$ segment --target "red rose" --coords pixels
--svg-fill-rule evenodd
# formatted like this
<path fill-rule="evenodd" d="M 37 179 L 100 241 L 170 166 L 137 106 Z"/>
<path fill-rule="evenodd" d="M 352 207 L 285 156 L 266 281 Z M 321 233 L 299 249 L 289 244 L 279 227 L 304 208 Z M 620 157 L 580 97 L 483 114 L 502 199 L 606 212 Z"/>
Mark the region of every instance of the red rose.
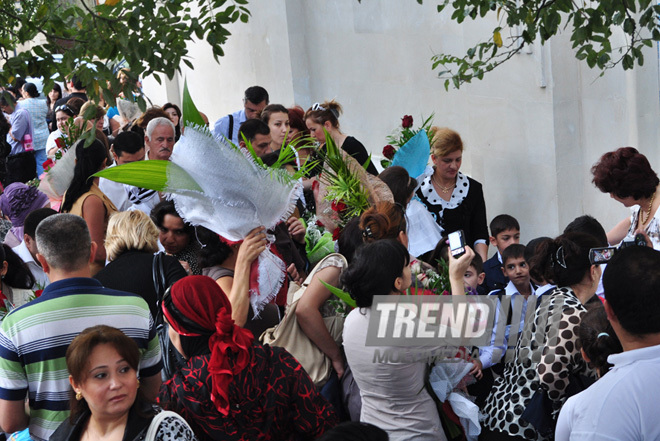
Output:
<path fill-rule="evenodd" d="M 336 227 L 333 232 L 332 235 L 332 240 L 334 241 L 338 240 L 340 235 L 341 231 L 339 227 Z"/>
<path fill-rule="evenodd" d="M 386 145 L 383 149 L 383 151 L 382 152 L 384 157 L 390 160 L 392 160 L 395 153 L 396 153 L 396 149 L 391 145 Z"/>
<path fill-rule="evenodd" d="M 315 220 L 317 221 L 315 222 L 317 226 L 322 227 L 324 227 L 323 223 L 319 220 Z"/>
<path fill-rule="evenodd" d="M 42 165 L 43 168 L 47 173 L 50 169 L 55 164 L 52 159 L 48 158 Z"/>
<path fill-rule="evenodd" d="M 57 138 L 55 141 L 56 144 L 59 149 L 64 149 L 65 147 L 64 140 L 60 137 L 61 138 Z"/>
<path fill-rule="evenodd" d="M 38 290 L 34 291 L 35 298 L 37 298 L 41 296 L 43 291 L 43 289 Z"/>
<path fill-rule="evenodd" d="M 332 201 L 331 205 L 331 209 L 334 211 L 339 213 L 343 211 L 347 208 L 346 204 L 340 201 Z"/>
<path fill-rule="evenodd" d="M 402 119 L 402 127 L 404 128 L 408 128 L 412 127 L 413 123 L 413 117 L 410 115 L 405 115 Z"/>
<path fill-rule="evenodd" d="M 410 287 L 407 291 L 408 295 L 426 295 L 424 296 L 431 295 L 435 295 L 435 294 L 432 290 L 421 288 L 414 287 Z"/>

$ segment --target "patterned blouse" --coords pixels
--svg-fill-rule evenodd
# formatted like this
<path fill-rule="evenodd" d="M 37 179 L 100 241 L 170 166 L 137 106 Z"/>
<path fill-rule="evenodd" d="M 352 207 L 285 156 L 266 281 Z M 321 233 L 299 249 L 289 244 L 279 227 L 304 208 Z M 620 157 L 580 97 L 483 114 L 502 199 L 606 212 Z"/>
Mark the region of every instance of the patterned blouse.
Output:
<path fill-rule="evenodd" d="M 530 424 L 519 419 L 535 391 L 540 387 L 546 391 L 553 404 L 555 419 L 566 398 L 566 389 L 569 383 L 569 374 L 580 374 L 593 375 L 582 358 L 577 344 L 579 323 L 586 310 L 571 288 L 556 288 L 545 296 L 540 306 L 536 309 L 533 321 L 526 322 L 522 334 L 516 343 L 514 359 L 506 362 L 502 376 L 497 378 L 485 405 L 484 412 L 486 416 L 485 425 L 493 430 L 531 440 L 544 440 Z M 537 329 L 543 331 L 540 338 L 530 340 L 529 336 L 536 336 Z"/>
<path fill-rule="evenodd" d="M 660 250 L 660 209 L 655 211 L 655 213 L 644 230 L 648 236 L 655 250 Z M 630 219 L 631 223 L 627 234 L 624 240 L 633 240 L 638 227 L 640 207 L 636 206 L 632 208 L 632 214 Z"/>
<path fill-rule="evenodd" d="M 199 440 L 295 440 L 314 439 L 339 422 L 331 405 L 322 397 L 298 362 L 282 348 L 254 345 L 253 349 L 252 364 L 233 380 L 229 387 L 230 412 L 227 416 L 221 415 L 211 401 L 210 393 L 212 380 L 208 370 L 210 354 L 194 357 L 171 379 L 162 386 L 158 400 L 160 407 L 179 413 L 189 423 Z"/>

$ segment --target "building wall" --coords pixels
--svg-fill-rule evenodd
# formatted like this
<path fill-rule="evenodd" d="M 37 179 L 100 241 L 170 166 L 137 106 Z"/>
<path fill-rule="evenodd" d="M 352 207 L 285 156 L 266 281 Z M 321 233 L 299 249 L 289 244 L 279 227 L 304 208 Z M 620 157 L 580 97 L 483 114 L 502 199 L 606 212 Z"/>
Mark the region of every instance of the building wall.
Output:
<path fill-rule="evenodd" d="M 206 44 L 192 43 L 189 51 L 196 70 L 185 69 L 166 87 L 145 79 L 145 89 L 155 102 L 179 101 L 185 77 L 197 106 L 213 121 L 240 108 L 244 89 L 258 83 L 270 92 L 271 102 L 308 107 L 315 102 L 334 98 L 345 107 L 340 121 L 343 130 L 361 140 L 375 156 L 380 155 L 386 136 L 395 128 L 404 114 L 412 114 L 417 122 L 434 112 L 436 125 L 452 127 L 462 135 L 466 149 L 462 170 L 483 184 L 489 219 L 500 213 L 510 213 L 521 221 L 523 242 L 541 235 L 557 235 L 572 218 L 585 213 L 595 215 L 608 230 L 627 214 L 627 210 L 593 187 L 589 169 L 602 153 L 628 144 L 636 147 L 650 158 L 654 167 L 660 171 L 658 119 L 658 62 L 656 48 L 646 50 L 646 66 L 627 73 L 616 67 L 602 77 L 574 58 L 568 35 L 560 35 L 545 45 L 532 45 L 481 80 L 447 92 L 431 66 L 432 54 L 444 52 L 462 55 L 468 47 L 489 36 L 497 18 L 460 24 L 450 21 L 450 10 L 437 14 L 435 4 L 384 0 L 355 1 L 255 0 L 248 5 L 252 13 L 249 25 L 237 24 L 230 27 L 232 33 L 219 64 L 215 63 Z M 503 33 L 505 43 L 513 36 Z"/>

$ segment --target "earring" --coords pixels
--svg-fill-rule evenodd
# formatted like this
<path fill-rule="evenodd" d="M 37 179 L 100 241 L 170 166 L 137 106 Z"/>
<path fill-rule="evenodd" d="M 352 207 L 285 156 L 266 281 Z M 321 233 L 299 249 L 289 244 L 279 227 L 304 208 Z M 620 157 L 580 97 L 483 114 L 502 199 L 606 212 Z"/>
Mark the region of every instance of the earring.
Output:
<path fill-rule="evenodd" d="M 75 397 L 77 401 L 79 401 L 83 398 L 82 393 L 79 391 L 77 391 Z"/>
<path fill-rule="evenodd" d="M 140 386 L 140 381 L 141 380 L 137 379 L 137 386 L 138 390 Z"/>

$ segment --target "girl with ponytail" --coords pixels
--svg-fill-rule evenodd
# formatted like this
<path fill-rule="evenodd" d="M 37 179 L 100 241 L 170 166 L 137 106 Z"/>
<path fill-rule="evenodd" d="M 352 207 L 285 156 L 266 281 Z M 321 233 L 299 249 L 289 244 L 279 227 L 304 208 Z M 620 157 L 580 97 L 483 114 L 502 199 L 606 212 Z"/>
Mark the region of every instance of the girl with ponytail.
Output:
<path fill-rule="evenodd" d="M 363 166 L 369 159 L 369 155 L 364 145 L 354 137 L 344 134 L 340 129 L 339 123 L 338 119 L 342 112 L 342 106 L 334 100 L 330 100 L 322 103 L 316 103 L 308 109 L 304 116 L 305 123 L 310 132 L 310 136 L 314 138 L 322 145 L 321 149 L 325 149 L 325 131 L 329 134 L 337 146 L 352 156 Z M 373 175 L 378 175 L 377 169 L 371 160 L 366 170 Z"/>

